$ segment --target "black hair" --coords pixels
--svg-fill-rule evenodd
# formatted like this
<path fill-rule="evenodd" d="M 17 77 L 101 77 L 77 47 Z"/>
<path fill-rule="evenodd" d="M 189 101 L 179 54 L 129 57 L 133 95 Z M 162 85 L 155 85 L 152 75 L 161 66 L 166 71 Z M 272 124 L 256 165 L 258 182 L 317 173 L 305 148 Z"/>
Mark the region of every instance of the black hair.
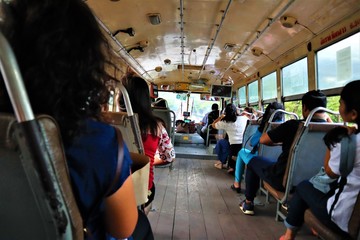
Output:
<path fill-rule="evenodd" d="M 360 94 L 359 96 L 360 88 L 360 80 L 356 80 L 346 84 L 342 91 L 340 95 L 341 100 L 343 100 L 345 104 L 345 110 L 347 113 L 352 111 L 353 110 L 357 111 L 357 119 L 354 121 L 357 125 L 359 128 L 360 118 Z M 324 137 L 324 141 L 326 145 L 330 150 L 335 144 L 340 142 L 342 138 L 348 135 L 348 129 L 345 127 L 336 127 L 328 132 Z M 356 135 L 359 131 L 359 129 L 356 129 Z"/>
<path fill-rule="evenodd" d="M 326 108 L 327 104 L 327 102 L 326 95 L 322 92 L 319 90 L 311 90 L 313 91 L 309 91 L 303 95 L 302 99 L 302 103 L 303 107 L 305 105 L 307 109 L 311 111 L 317 107 L 322 107 Z M 318 112 L 322 112 L 324 111 L 320 111 Z"/>
<path fill-rule="evenodd" d="M 1 27 L 2 31 L 12 47 L 18 62 L 24 82 L 34 113 L 41 113 L 53 116 L 59 124 L 62 135 L 66 144 L 76 135 L 83 119 L 89 118 L 100 119 L 101 106 L 109 101 L 109 93 L 104 83 L 111 79 L 105 70 L 105 66 L 111 53 L 109 46 L 95 18 L 87 4 L 81 0 L 15 0 L 8 3 L 2 3 L 6 15 Z M 8 97 L 3 92 L 0 97 Z M 0 85 L 5 84 L 0 80 Z M 10 111 L 11 106 L 6 108 Z M 4 87 L 0 87 L 4 92 Z M 10 103 L 7 98 L 6 103 Z"/>
<path fill-rule="evenodd" d="M 258 127 L 258 131 L 262 133 L 265 126 L 265 125 L 268 121 L 275 110 L 280 109 L 284 110 L 284 107 L 282 103 L 274 102 L 272 102 L 267 106 L 263 115 L 261 118 L 260 126 Z M 274 122 L 281 121 L 283 120 L 283 112 L 279 112 L 277 113 L 276 113 L 273 119 Z"/>
<path fill-rule="evenodd" d="M 161 98 L 157 98 L 155 102 L 153 104 L 154 107 L 165 108 L 167 108 L 168 107 L 167 102 L 165 99 Z"/>
<path fill-rule="evenodd" d="M 212 109 L 214 111 L 219 109 L 219 105 L 216 103 L 212 104 L 211 110 Z"/>
<path fill-rule="evenodd" d="M 235 122 L 237 118 L 237 110 L 235 105 L 231 103 L 230 103 L 226 105 L 225 112 L 225 116 L 222 120 L 222 121 L 231 122 Z"/>
<path fill-rule="evenodd" d="M 342 101 L 344 101 L 345 105 L 345 111 L 348 112 L 355 110 L 357 113 L 357 119 L 355 119 L 355 123 L 360 127 L 360 80 L 356 80 L 346 84 L 342 91 L 340 96 Z"/>
<path fill-rule="evenodd" d="M 138 114 L 139 124 L 142 136 L 145 137 L 149 131 L 152 135 L 157 136 L 158 123 L 157 118 L 153 115 L 151 107 L 151 100 L 149 90 L 149 86 L 143 78 L 133 75 L 127 75 L 121 80 L 128 93 L 130 100 L 132 106 L 133 112 Z M 123 97 L 120 97 L 120 105 L 124 106 Z"/>

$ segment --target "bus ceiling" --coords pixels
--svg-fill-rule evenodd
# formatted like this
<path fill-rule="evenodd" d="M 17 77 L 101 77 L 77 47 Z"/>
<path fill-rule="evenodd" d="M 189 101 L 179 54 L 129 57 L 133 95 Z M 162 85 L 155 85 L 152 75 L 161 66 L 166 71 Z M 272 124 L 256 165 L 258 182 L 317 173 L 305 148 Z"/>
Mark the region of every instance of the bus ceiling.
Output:
<path fill-rule="evenodd" d="M 92 9 L 119 59 L 120 75 L 125 73 L 127 66 L 148 81 L 157 84 L 160 90 L 173 91 L 180 90 L 198 92 L 210 92 L 210 85 L 233 85 L 237 87 L 241 86 L 280 67 L 290 63 L 302 56 L 320 49 L 353 33 L 359 31 L 360 25 L 360 0 L 336 0 L 332 1 L 324 0 L 255 0 L 196 0 L 190 1 L 180 0 L 156 0 L 152 1 L 140 0 L 87 0 L 86 2 Z"/>

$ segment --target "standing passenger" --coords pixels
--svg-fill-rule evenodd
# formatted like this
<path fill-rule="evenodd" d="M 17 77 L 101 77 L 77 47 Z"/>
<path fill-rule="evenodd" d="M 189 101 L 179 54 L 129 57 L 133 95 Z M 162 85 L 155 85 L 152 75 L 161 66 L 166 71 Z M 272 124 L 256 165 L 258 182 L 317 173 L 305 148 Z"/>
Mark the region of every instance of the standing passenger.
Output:
<path fill-rule="evenodd" d="M 212 127 L 216 129 L 221 129 L 225 130 L 229 137 L 230 149 L 230 157 L 235 159 L 242 146 L 243 134 L 245 128 L 247 123 L 248 117 L 244 116 L 237 116 L 237 107 L 231 103 L 226 106 L 225 111 L 225 115 L 222 115 L 218 118 L 212 123 Z M 229 164 L 229 168 L 228 172 L 233 174 L 235 166 L 235 160 L 229 159 L 230 163 Z"/>
<path fill-rule="evenodd" d="M 145 153 L 150 159 L 149 191 L 148 200 L 144 207 L 148 207 L 153 200 L 155 195 L 154 172 L 154 162 L 155 154 L 158 153 L 159 157 L 158 161 L 164 161 L 171 162 L 175 157 L 175 152 L 170 139 L 161 119 L 159 119 L 153 115 L 151 107 L 151 100 L 148 85 L 145 80 L 136 76 L 133 75 L 125 77 L 122 81 L 124 86 L 128 92 L 133 111 L 133 112 L 138 114 L 139 124 L 143 141 Z M 123 101 L 121 97 L 119 101 Z"/>
<path fill-rule="evenodd" d="M 62 137 L 74 195 L 85 226 L 93 239 L 127 238 L 133 233 L 138 217 L 132 179 L 130 173 L 131 160 L 126 145 L 119 146 L 124 149 L 123 159 L 120 176 L 116 178 L 116 168 L 118 160 L 118 143 L 115 131 L 113 127 L 100 121 L 101 106 L 108 102 L 109 93 L 105 85 L 106 81 L 111 78 L 105 71 L 105 65 L 111 52 L 95 18 L 85 2 L 81 0 L 61 0 L 39 1 L 15 0 L 10 2 L 1 2 L 7 14 L 2 24 L 2 30 L 12 46 L 20 68 L 33 111 L 37 114 L 47 114 L 55 118 L 59 125 Z M 1 104 L 6 103 L 1 100 Z"/>
<path fill-rule="evenodd" d="M 284 222 L 287 228 L 286 232 L 279 240 L 290 240 L 295 239 L 297 231 L 302 225 L 304 221 L 304 214 L 306 209 L 310 208 L 312 212 L 320 222 L 339 234 L 344 235 L 346 239 L 352 239 L 348 234 L 348 224 L 357 198 L 360 190 L 360 136 L 358 128 L 360 124 L 360 94 L 360 81 L 358 80 L 349 83 L 344 87 L 341 94 L 339 110 L 342 119 L 346 122 L 356 123 L 356 128 L 340 129 L 336 128 L 327 133 L 324 140 L 328 148 L 324 165 L 327 175 L 333 178 L 341 176 L 340 169 L 341 145 L 340 140 L 350 134 L 356 133 L 356 149 L 353 169 L 346 178 L 346 182 L 340 195 L 337 194 L 340 188 L 333 194 L 327 194 L 317 189 L 308 181 L 301 182 L 296 188 L 296 191 L 289 203 L 289 211 L 286 219 Z M 334 210 L 331 212 L 332 206 Z"/>

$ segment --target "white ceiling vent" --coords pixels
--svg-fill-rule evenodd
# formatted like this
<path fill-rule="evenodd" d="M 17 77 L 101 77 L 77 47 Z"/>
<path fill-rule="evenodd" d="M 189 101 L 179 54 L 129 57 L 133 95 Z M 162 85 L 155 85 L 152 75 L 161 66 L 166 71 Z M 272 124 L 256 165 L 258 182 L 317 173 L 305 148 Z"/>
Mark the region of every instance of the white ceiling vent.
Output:
<path fill-rule="evenodd" d="M 280 19 L 280 21 L 283 27 L 287 28 L 291 28 L 297 23 L 297 19 L 293 17 L 289 16 L 282 16 Z"/>
<path fill-rule="evenodd" d="M 257 47 L 253 47 L 251 50 L 253 55 L 258 57 L 263 54 L 263 50 L 261 48 Z"/>

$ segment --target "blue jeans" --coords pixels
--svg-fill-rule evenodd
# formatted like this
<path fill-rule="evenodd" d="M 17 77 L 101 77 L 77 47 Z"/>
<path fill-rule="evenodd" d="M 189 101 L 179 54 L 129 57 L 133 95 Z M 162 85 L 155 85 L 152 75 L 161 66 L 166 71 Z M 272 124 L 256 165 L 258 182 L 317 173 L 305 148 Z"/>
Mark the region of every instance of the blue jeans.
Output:
<path fill-rule="evenodd" d="M 271 184 L 271 180 L 267 179 L 264 173 L 264 170 L 270 166 L 276 164 L 273 160 L 263 157 L 258 156 L 254 156 L 250 161 L 247 166 L 247 168 L 245 176 L 246 185 L 245 196 L 247 200 L 252 201 L 253 201 L 259 188 L 260 180 L 261 179 L 265 180 Z"/>
<path fill-rule="evenodd" d="M 245 148 L 242 148 L 239 152 L 237 157 L 235 171 L 235 182 L 241 183 L 241 178 L 244 172 L 245 163 L 246 164 L 248 164 L 252 158 L 258 154 L 257 152 L 255 153 L 251 153 L 251 151 Z"/>
<path fill-rule="evenodd" d="M 310 208 L 315 217 L 326 226 L 335 231 L 341 235 L 346 234 L 333 222 L 332 222 L 327 210 L 327 201 L 331 194 L 326 194 L 314 188 L 312 184 L 307 180 L 302 182 L 297 185 L 295 194 L 294 194 L 289 203 L 289 205 L 287 217 L 284 223 L 287 228 L 294 230 L 296 230 L 301 227 L 304 221 L 304 214 L 306 209 Z"/>

